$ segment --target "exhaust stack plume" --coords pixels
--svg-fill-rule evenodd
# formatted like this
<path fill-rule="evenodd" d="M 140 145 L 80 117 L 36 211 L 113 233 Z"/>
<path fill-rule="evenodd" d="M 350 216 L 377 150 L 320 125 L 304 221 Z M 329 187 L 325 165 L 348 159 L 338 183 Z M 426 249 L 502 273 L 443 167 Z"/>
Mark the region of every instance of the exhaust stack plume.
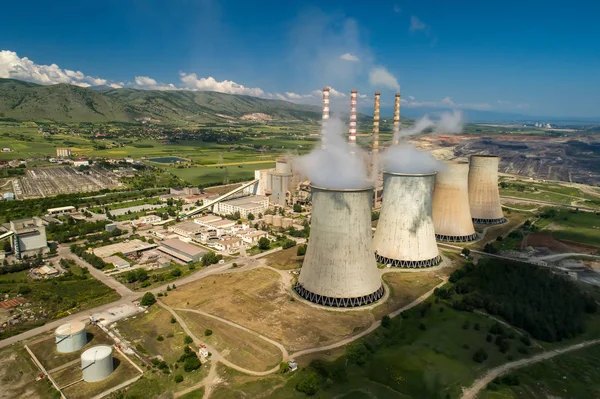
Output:
<path fill-rule="evenodd" d="M 433 197 L 432 211 L 436 236 L 439 241 L 464 242 L 473 241 L 477 239 L 472 220 L 469 206 L 468 183 L 468 173 L 469 165 L 465 162 L 463 163 L 447 163 L 445 170 L 439 172 L 437 175 Z"/>
<path fill-rule="evenodd" d="M 436 241 L 432 213 L 432 194 L 435 182 L 436 173 L 420 174 L 414 174 L 392 173 L 384 171 L 384 195 L 381 213 L 373 241 L 376 258 L 379 263 L 388 264 L 396 267 L 415 268 L 430 267 L 438 264 L 441 260 Z"/>
<path fill-rule="evenodd" d="M 356 146 L 356 134 L 357 118 L 356 114 L 357 110 L 357 91 L 352 89 L 350 99 L 350 109 L 349 132 L 349 143 L 352 147 Z"/>
<path fill-rule="evenodd" d="M 504 223 L 508 220 L 504 217 L 500 201 L 498 186 L 498 173 L 499 159 L 497 156 L 483 155 L 472 155 L 470 158 L 468 181 L 469 199 L 472 219 L 474 223 L 491 225 Z"/>
<path fill-rule="evenodd" d="M 396 93 L 395 98 L 394 110 L 393 125 L 393 133 L 394 139 L 393 144 L 397 145 L 399 141 L 399 137 L 398 137 L 400 130 L 400 105 L 401 97 L 400 93 Z"/>
<path fill-rule="evenodd" d="M 293 288 L 300 296 L 316 304 L 334 307 L 356 307 L 374 303 L 383 296 L 384 290 L 377 267 L 372 244 L 371 219 L 373 187 L 341 190 L 312 186 L 312 195 L 313 209 L 311 221 L 311 236 L 299 278 Z"/>

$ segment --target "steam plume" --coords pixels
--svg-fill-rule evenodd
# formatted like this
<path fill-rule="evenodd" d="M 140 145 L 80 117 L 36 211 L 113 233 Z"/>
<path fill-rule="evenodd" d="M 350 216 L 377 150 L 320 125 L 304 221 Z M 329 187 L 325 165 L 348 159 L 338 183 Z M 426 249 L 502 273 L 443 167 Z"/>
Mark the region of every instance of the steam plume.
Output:
<path fill-rule="evenodd" d="M 326 145 L 317 147 L 308 154 L 295 159 L 294 165 L 301 173 L 309 178 L 312 184 L 322 187 L 336 189 L 352 189 L 369 187 L 373 185 L 368 179 L 364 152 L 358 147 L 351 148 L 344 137 L 345 127 L 344 123 L 335 117 L 323 121 L 323 139 Z"/>
<path fill-rule="evenodd" d="M 394 135 L 394 142 L 398 142 L 400 138 L 412 136 L 419 134 L 428 129 L 431 128 L 437 133 L 461 133 L 464 126 L 464 120 L 462 111 L 458 110 L 454 110 L 451 112 L 442 112 L 438 121 L 431 120 L 428 115 L 426 115 L 415 122 L 413 126 L 409 128 L 402 129 Z"/>
<path fill-rule="evenodd" d="M 395 173 L 421 174 L 426 173 L 431 173 L 444 169 L 444 164 L 431 156 L 428 152 L 420 151 L 412 145 L 404 143 L 391 147 L 383 153 L 382 160 L 382 164 L 385 171 Z"/>

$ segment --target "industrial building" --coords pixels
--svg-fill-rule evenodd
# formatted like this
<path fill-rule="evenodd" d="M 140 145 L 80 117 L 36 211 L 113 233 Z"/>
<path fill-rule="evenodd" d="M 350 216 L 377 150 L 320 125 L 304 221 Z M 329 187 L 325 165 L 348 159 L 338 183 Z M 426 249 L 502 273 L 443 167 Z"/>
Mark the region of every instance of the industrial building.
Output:
<path fill-rule="evenodd" d="M 282 207 L 294 205 L 297 192 L 297 187 L 300 182 L 300 176 L 293 171 L 292 160 L 290 157 L 277 157 L 275 168 L 255 171 L 255 178 L 258 182 L 257 194 L 260 195 L 268 196 L 271 204 Z"/>
<path fill-rule="evenodd" d="M 470 158 L 468 180 L 468 189 L 471 214 L 474 223 L 491 225 L 504 223 L 508 220 L 503 215 L 498 186 L 498 177 L 499 157 L 490 155 L 472 155 Z"/>
<path fill-rule="evenodd" d="M 84 322 L 73 321 L 59 326 L 55 331 L 56 350 L 61 353 L 68 353 L 77 351 L 83 348 L 87 343 L 87 335 Z"/>
<path fill-rule="evenodd" d="M 173 232 L 179 235 L 184 237 L 191 238 L 202 232 L 206 227 L 192 221 L 188 222 L 184 222 L 168 227 L 168 231 Z"/>
<path fill-rule="evenodd" d="M 241 218 L 246 218 L 251 213 L 256 216 L 268 209 L 269 204 L 269 200 L 267 196 L 252 195 L 227 201 L 222 201 L 215 205 L 214 213 L 221 215 L 230 215 L 239 212 Z"/>
<path fill-rule="evenodd" d="M 205 253 L 209 252 L 195 245 L 187 243 L 178 239 L 169 239 L 159 243 L 158 250 L 164 253 L 182 261 L 186 263 L 196 262 L 200 260 Z"/>
<path fill-rule="evenodd" d="M 381 211 L 373 241 L 377 262 L 397 267 L 416 268 L 435 266 L 441 261 L 436 241 L 435 232 L 432 215 L 432 195 L 434 187 L 436 174 L 405 174 L 384 172 L 384 195 Z"/>
<path fill-rule="evenodd" d="M 130 241 L 117 243 L 104 246 L 93 249 L 93 254 L 101 258 L 105 258 L 115 254 L 120 253 L 127 257 L 130 256 L 136 256 L 143 252 L 157 247 L 157 244 L 153 244 L 142 241 L 138 239 L 135 239 Z"/>
<path fill-rule="evenodd" d="M 381 281 L 374 254 L 371 236 L 371 217 L 373 188 L 355 189 L 331 189 L 312 186 L 313 212 L 311 222 L 311 236 L 298 281 L 294 285 L 295 291 L 302 297 L 317 304 L 334 307 L 355 307 L 374 303 L 384 295 L 384 288 Z"/>
<path fill-rule="evenodd" d="M 13 233 L 11 243 L 12 249 L 18 259 L 21 259 L 26 256 L 37 256 L 39 253 L 43 255 L 49 253 L 49 248 L 47 244 L 46 230 L 41 218 L 36 217 L 11 221 L 2 225 L 4 231 Z"/>
<path fill-rule="evenodd" d="M 81 354 L 81 368 L 83 376 L 83 380 L 86 382 L 95 382 L 103 380 L 112 374 L 114 367 L 112 353 L 113 350 L 111 346 L 105 345 L 98 345 L 86 350 L 86 351 Z"/>
<path fill-rule="evenodd" d="M 57 157 L 60 158 L 69 158 L 72 156 L 72 152 L 70 148 L 57 148 L 56 151 Z"/>
<path fill-rule="evenodd" d="M 53 208 L 49 208 L 47 211 L 47 215 L 60 215 L 68 213 L 76 212 L 76 208 L 73 206 L 65 206 L 63 207 Z"/>
<path fill-rule="evenodd" d="M 127 261 L 118 256 L 114 255 L 102 259 L 105 263 L 110 264 L 111 264 L 117 269 L 121 269 L 126 268 L 131 266 L 130 262 Z"/>
<path fill-rule="evenodd" d="M 468 183 L 468 175 L 469 165 L 465 162 L 459 163 L 446 163 L 445 169 L 438 172 L 433 195 L 432 212 L 436 236 L 439 241 L 464 242 L 475 241 L 477 238 L 472 221 L 469 204 Z"/>

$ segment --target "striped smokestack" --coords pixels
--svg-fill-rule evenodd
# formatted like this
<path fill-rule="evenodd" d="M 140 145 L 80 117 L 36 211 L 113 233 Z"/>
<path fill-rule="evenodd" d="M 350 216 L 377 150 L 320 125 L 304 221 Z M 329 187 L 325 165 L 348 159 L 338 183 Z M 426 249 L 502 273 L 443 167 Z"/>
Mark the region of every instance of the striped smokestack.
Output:
<path fill-rule="evenodd" d="M 330 102 L 329 98 L 330 92 L 330 88 L 326 86 L 323 90 L 323 98 L 322 115 L 322 119 L 325 120 L 329 119 L 330 113 Z"/>
<path fill-rule="evenodd" d="M 377 182 L 378 172 L 378 165 L 379 137 L 379 131 L 380 109 L 380 92 L 376 92 L 374 98 L 374 105 L 373 128 L 373 133 L 372 156 L 372 167 L 373 181 Z"/>
<path fill-rule="evenodd" d="M 357 90 L 352 90 L 350 98 L 350 110 L 349 133 L 349 142 L 351 146 L 356 146 L 356 130 L 357 122 L 356 124 L 357 96 Z"/>
<path fill-rule="evenodd" d="M 394 134 L 394 140 L 393 145 L 397 145 L 399 141 L 399 136 L 398 132 L 400 131 L 400 101 L 401 97 L 400 93 L 396 93 L 395 97 L 394 112 L 394 117 L 393 121 L 394 127 L 393 126 Z"/>

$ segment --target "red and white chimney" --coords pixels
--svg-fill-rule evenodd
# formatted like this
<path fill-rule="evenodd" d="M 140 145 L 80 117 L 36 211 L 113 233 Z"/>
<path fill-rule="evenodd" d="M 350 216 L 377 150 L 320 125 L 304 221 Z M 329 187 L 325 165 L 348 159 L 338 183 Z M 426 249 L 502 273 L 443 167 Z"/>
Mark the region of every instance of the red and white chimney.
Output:
<path fill-rule="evenodd" d="M 349 133 L 349 144 L 352 146 L 356 146 L 356 136 L 357 118 L 356 114 L 357 108 L 357 90 L 352 90 L 350 98 L 350 110 Z"/>
<path fill-rule="evenodd" d="M 330 98 L 329 100 L 330 92 L 330 88 L 326 86 L 323 90 L 323 95 L 322 102 L 323 100 L 322 109 L 322 119 L 325 120 L 329 119 L 330 113 Z"/>
<path fill-rule="evenodd" d="M 401 97 L 400 93 L 396 93 L 395 97 L 394 114 L 393 120 L 394 140 L 394 144 L 398 144 L 399 140 L 400 122 L 400 107 Z"/>

